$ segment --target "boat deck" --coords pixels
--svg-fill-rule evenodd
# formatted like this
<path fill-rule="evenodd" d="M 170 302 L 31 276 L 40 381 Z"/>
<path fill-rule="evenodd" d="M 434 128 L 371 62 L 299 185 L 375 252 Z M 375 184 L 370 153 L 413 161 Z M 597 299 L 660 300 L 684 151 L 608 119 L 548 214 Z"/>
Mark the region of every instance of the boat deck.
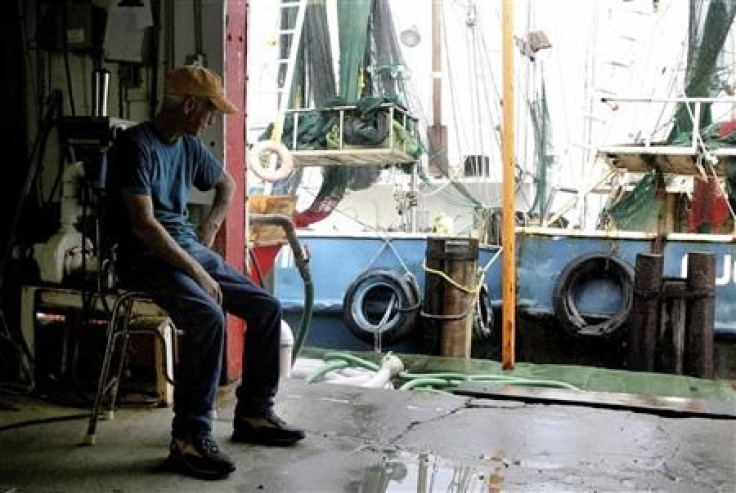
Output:
<path fill-rule="evenodd" d="M 686 175 L 699 175 L 704 178 L 715 174 L 720 177 L 726 176 L 727 164 L 736 156 L 733 135 L 735 121 L 722 122 L 705 127 L 701 127 L 701 114 L 705 106 L 724 104 L 732 105 L 734 101 L 730 99 L 710 98 L 602 98 L 603 102 L 617 106 L 621 103 L 633 103 L 644 104 L 649 109 L 676 104 L 690 108 L 690 124 L 693 129 L 678 136 L 679 144 L 656 141 L 662 139 L 651 136 L 639 142 L 605 146 L 598 149 L 598 155 L 606 160 L 613 167 L 635 173 L 644 173 L 656 169 L 666 174 Z"/>
<path fill-rule="evenodd" d="M 707 176 L 714 173 L 720 177 L 726 177 L 728 162 L 736 157 L 736 148 L 722 148 L 709 151 L 712 162 L 705 162 L 702 153 L 689 147 L 675 146 L 662 144 L 636 145 L 635 144 L 604 147 L 599 149 L 599 154 L 611 165 L 618 169 L 636 173 L 645 173 L 656 169 L 666 174 Z M 709 166 L 712 165 L 712 172 Z"/>

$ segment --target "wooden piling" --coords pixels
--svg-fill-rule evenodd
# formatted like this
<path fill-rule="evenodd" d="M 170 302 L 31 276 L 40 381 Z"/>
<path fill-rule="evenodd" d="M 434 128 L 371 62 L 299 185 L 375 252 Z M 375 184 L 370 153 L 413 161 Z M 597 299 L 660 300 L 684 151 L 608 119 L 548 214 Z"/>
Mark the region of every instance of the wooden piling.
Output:
<path fill-rule="evenodd" d="M 647 253 L 639 253 L 636 258 L 635 287 L 632 308 L 630 317 L 628 359 L 628 368 L 632 370 L 645 371 L 654 371 L 656 358 L 656 344 L 658 328 L 659 306 L 662 282 L 663 262 L 663 256 L 659 254 Z"/>
<path fill-rule="evenodd" d="M 713 378 L 713 332 L 715 317 L 715 258 L 712 253 L 698 252 L 688 254 L 687 278 L 688 298 L 688 306 L 686 322 L 685 341 L 684 374 L 704 378 Z"/>
<path fill-rule="evenodd" d="M 429 237 L 427 241 L 427 246 L 425 254 L 425 263 L 426 267 L 421 325 L 421 340 L 422 348 L 426 354 L 435 355 L 440 354 L 440 336 L 442 328 L 441 320 L 435 316 L 442 313 L 445 288 L 445 281 L 439 276 L 429 273 L 433 271 L 444 271 L 444 259 L 437 252 L 443 251 L 444 245 L 440 238 Z"/>
<path fill-rule="evenodd" d="M 675 278 L 666 278 L 663 282 L 659 332 L 656 370 L 668 373 L 679 374 L 683 373 L 684 343 L 686 319 L 686 296 L 687 288 L 685 279 Z"/>
<path fill-rule="evenodd" d="M 439 266 L 437 270 L 443 272 L 453 283 L 437 274 L 427 271 L 425 286 L 429 289 L 437 289 L 439 281 L 442 285 L 442 298 L 438 299 L 435 293 L 428 292 L 430 302 L 440 304 L 426 306 L 425 317 L 438 319 L 440 327 L 440 354 L 444 356 L 469 358 L 471 353 L 472 329 L 472 317 L 474 306 L 475 295 L 466 290 L 475 287 L 475 276 L 478 254 L 478 240 L 474 238 L 439 238 L 428 238 L 426 266 Z"/>

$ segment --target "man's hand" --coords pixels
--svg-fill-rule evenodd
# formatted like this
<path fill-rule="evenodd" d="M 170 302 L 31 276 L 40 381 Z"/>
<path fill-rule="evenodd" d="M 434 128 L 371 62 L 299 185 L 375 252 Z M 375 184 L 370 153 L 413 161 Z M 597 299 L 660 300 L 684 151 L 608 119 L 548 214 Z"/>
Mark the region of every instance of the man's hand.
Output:
<path fill-rule="evenodd" d="M 204 290 L 208 294 L 219 304 L 222 304 L 222 292 L 219 284 L 201 267 L 195 271 L 193 278 Z"/>
<path fill-rule="evenodd" d="M 144 195 L 136 195 L 125 193 L 124 199 L 128 208 L 133 233 L 160 258 L 190 275 L 218 304 L 222 304 L 222 293 L 218 284 L 197 261 L 178 245 L 166 230 L 155 218 L 153 214 L 153 208 L 150 196 Z M 211 245 L 220 223 L 214 222 L 211 230 L 202 241 L 208 241 Z"/>

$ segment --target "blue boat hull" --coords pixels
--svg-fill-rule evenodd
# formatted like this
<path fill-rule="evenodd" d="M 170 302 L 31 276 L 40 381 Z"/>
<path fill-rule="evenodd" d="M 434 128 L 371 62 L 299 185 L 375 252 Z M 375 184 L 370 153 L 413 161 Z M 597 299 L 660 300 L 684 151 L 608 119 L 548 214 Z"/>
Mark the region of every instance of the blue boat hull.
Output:
<path fill-rule="evenodd" d="M 560 230 L 522 228 L 517 235 L 517 303 L 519 314 L 552 319 L 554 315 L 552 296 L 556 279 L 566 266 L 582 255 L 596 252 L 611 255 L 634 265 L 637 253 L 654 251 L 657 241 L 664 254 L 664 276 L 684 277 L 686 272 L 686 257 L 689 252 L 712 252 L 716 258 L 716 299 L 715 330 L 717 335 L 736 335 L 736 246 L 726 237 L 703 235 L 671 235 L 665 240 L 643 233 L 583 234 Z M 422 266 L 426 250 L 426 235 L 393 234 L 384 238 L 376 234 L 354 235 L 324 235 L 303 233 L 298 236 L 309 252 L 315 299 L 313 319 L 306 345 L 347 350 L 371 350 L 374 346 L 357 338 L 343 323 L 343 297 L 348 287 L 361 273 L 371 268 L 386 268 L 401 272 L 410 271 L 416 278 L 421 294 L 424 288 L 424 274 Z M 294 328 L 298 327 L 303 311 L 303 284 L 288 248 L 283 248 L 274 265 L 274 292 L 283 304 L 286 321 Z M 594 282 L 585 286 L 585 291 L 576 294 L 576 305 L 581 313 L 607 314 L 616 312 L 622 301 L 619 286 L 612 286 L 610 282 Z M 499 311 L 501 294 L 501 260 L 496 246 L 482 247 L 478 264 L 481 268 L 495 258 L 487 270 L 484 282 L 493 307 Z M 417 333 L 388 348 L 399 352 L 422 352 L 421 337 Z M 521 326 L 516 330 L 523 331 L 528 327 Z"/>
<path fill-rule="evenodd" d="M 313 321 L 305 344 L 319 347 L 349 350 L 370 350 L 374 346 L 355 337 L 343 322 L 343 298 L 348 287 L 357 277 L 368 269 L 385 268 L 401 273 L 408 271 L 415 277 L 421 294 L 424 288 L 424 274 L 422 266 L 425 255 L 427 239 L 426 235 L 393 234 L 389 237 L 383 237 L 373 234 L 359 235 L 321 235 L 299 234 L 300 242 L 309 251 L 310 259 L 309 263 L 314 285 L 314 298 Z M 285 321 L 294 329 L 298 328 L 303 311 L 304 294 L 302 281 L 294 265 L 293 256 L 288 248 L 283 248 L 276 260 L 274 267 L 274 292 L 283 304 Z M 501 261 L 497 254 L 499 247 L 490 246 L 480 248 L 478 266 L 483 267 L 495 257 L 495 261 L 489 266 L 484 280 L 491 297 L 500 297 Z M 421 352 L 421 338 L 415 334 L 389 347 L 393 350 L 403 352 Z"/>
<path fill-rule="evenodd" d="M 716 283 L 715 334 L 736 334 L 736 273 L 734 262 L 736 258 L 736 245 L 730 241 L 731 237 L 711 235 L 671 235 L 664 239 L 641 233 L 615 234 L 574 234 L 564 231 L 528 229 L 517 235 L 517 253 L 518 305 L 521 310 L 532 314 L 553 315 L 552 294 L 555 281 L 564 268 L 578 257 L 590 253 L 604 253 L 625 260 L 633 267 L 638 253 L 656 251 L 655 242 L 660 244 L 659 248 L 664 256 L 664 276 L 685 278 L 687 270 L 686 255 L 691 252 L 708 252 L 714 254 L 716 262 Z M 610 313 L 615 312 L 620 300 L 608 285 L 592 286 L 579 296 L 578 304 L 582 313 Z"/>

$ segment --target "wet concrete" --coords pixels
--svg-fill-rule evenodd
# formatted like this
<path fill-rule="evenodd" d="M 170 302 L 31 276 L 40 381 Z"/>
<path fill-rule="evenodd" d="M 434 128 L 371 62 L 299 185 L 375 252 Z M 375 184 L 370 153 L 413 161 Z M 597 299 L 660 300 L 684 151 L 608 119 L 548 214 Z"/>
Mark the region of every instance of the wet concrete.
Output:
<path fill-rule="evenodd" d="M 112 421 L 102 422 L 97 446 L 79 446 L 87 423 L 81 420 L 45 424 L 0 431 L 0 491 L 57 492 L 97 491 L 112 492 L 171 491 L 226 492 L 535 491 L 662 491 L 691 492 L 736 491 L 736 420 L 693 418 L 665 418 L 642 413 L 571 406 L 529 404 L 433 394 L 351 388 L 328 384 L 309 385 L 300 381 L 284 381 L 277 408 L 285 419 L 308 430 L 308 438 L 293 448 L 270 448 L 230 443 L 229 436 L 234 403 L 231 388 L 221 396 L 215 433 L 223 448 L 237 460 L 238 470 L 227 480 L 205 483 L 167 471 L 162 465 L 168 449 L 170 409 L 122 409 Z M 17 401 L 16 409 L 0 410 L 0 426 L 18 421 L 76 411 Z"/>

